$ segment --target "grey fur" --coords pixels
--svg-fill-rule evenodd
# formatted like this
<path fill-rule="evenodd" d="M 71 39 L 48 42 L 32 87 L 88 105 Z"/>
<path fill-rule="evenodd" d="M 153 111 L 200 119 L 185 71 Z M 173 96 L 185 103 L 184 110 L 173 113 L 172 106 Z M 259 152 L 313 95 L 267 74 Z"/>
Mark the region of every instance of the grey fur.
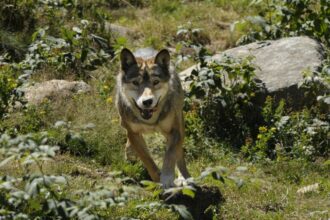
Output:
<path fill-rule="evenodd" d="M 168 93 L 165 100 L 163 102 L 162 109 L 156 122 L 152 123 L 153 124 L 158 124 L 160 120 L 164 119 L 168 112 L 175 110 L 175 106 L 178 110 L 183 108 L 183 101 L 184 95 L 180 79 L 177 74 L 171 66 L 168 71 L 170 73 L 164 73 L 165 71 L 158 67 L 155 74 L 167 82 L 170 86 Z M 146 121 L 142 120 L 139 120 L 139 117 L 135 115 L 131 108 L 137 108 L 126 102 L 119 88 L 121 88 L 124 83 L 128 83 L 131 79 L 137 77 L 138 73 L 137 67 L 134 67 L 128 72 L 126 74 L 122 72 L 117 76 L 116 101 L 116 105 L 119 111 L 120 115 L 124 116 L 128 120 L 138 123 L 150 124 Z M 140 55 L 136 57 L 142 58 L 145 60 L 156 56 L 157 53 L 158 52 L 151 48 L 143 48 L 133 53 Z"/>
<path fill-rule="evenodd" d="M 122 70 L 117 77 L 116 103 L 120 116 L 122 125 L 127 131 L 128 139 L 126 147 L 129 150 L 134 149 L 143 162 L 153 180 L 162 182 L 165 188 L 169 187 L 173 185 L 175 164 L 177 164 L 180 171 L 184 178 L 191 177 L 186 167 L 183 155 L 184 124 L 182 111 L 184 95 L 180 80 L 178 76 L 170 66 L 169 54 L 167 50 L 163 50 L 158 53 L 154 50 L 150 48 L 141 49 L 134 53 L 135 61 L 131 59 L 133 54 L 128 50 L 124 49 L 121 54 Z M 159 131 L 167 138 L 167 147 L 164 160 L 161 174 L 148 152 L 142 134 L 149 131 Z M 141 106 L 136 103 L 135 96 L 142 96 L 146 90 L 149 95 L 157 94 L 159 97 L 157 103 L 151 110 L 147 109 L 141 109 Z M 153 85 L 155 79 L 160 79 L 159 83 Z M 152 116 L 146 118 L 145 111 Z M 133 85 L 134 81 L 139 81 L 137 82 Z"/>

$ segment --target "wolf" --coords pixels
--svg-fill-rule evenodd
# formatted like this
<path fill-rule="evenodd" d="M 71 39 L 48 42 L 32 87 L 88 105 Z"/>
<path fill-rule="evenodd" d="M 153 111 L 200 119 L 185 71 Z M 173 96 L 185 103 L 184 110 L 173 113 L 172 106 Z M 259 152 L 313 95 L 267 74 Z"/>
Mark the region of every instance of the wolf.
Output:
<path fill-rule="evenodd" d="M 120 52 L 121 70 L 117 77 L 116 104 L 120 117 L 121 124 L 127 131 L 126 153 L 133 152 L 141 159 L 144 165 L 153 181 L 162 183 L 163 188 L 168 188 L 174 186 L 175 171 L 176 164 L 182 176 L 186 179 L 190 177 L 184 157 L 183 143 L 184 139 L 184 124 L 183 113 L 184 95 L 180 80 L 174 69 L 170 64 L 170 54 L 168 50 L 164 49 L 158 52 L 151 48 L 144 48 L 138 50 L 133 54 L 129 49 L 125 48 Z M 151 132 L 159 132 L 166 137 L 166 148 L 161 172 L 150 155 L 147 148 L 146 143 L 142 135 Z"/>

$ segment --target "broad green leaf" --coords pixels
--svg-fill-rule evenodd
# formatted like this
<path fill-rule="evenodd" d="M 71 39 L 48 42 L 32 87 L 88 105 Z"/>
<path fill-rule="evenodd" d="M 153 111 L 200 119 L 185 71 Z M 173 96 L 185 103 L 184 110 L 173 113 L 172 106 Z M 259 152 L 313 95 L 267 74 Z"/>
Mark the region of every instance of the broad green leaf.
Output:
<path fill-rule="evenodd" d="M 190 196 L 188 197 L 194 198 L 195 197 L 195 193 L 192 189 L 188 188 L 183 188 L 182 190 L 182 194 L 185 195 Z"/>
<path fill-rule="evenodd" d="M 190 212 L 188 211 L 186 206 L 182 205 L 171 205 L 175 210 L 176 211 L 178 212 L 183 219 L 188 220 L 192 220 L 193 218 Z"/>

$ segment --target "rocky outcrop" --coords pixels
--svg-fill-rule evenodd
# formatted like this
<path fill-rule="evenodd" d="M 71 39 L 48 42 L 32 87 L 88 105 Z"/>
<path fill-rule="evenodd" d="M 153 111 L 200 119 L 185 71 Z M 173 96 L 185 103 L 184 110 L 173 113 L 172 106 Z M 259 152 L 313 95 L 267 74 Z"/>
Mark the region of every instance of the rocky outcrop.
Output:
<path fill-rule="evenodd" d="M 303 82 L 303 71 L 309 70 L 314 71 L 320 67 L 323 57 L 323 47 L 316 41 L 307 37 L 293 37 L 270 41 L 272 40 L 252 43 L 227 50 L 212 57 L 216 60 L 219 59 L 225 54 L 236 57 L 241 57 L 252 56 L 256 58 L 253 61 L 256 67 L 256 75 L 264 84 L 267 92 L 270 95 L 280 98 L 294 99 L 298 97 L 300 98 L 304 95 L 299 90 L 298 85 Z M 182 79 L 191 73 L 191 71 L 197 67 L 197 64 L 185 70 L 179 74 Z"/>
<path fill-rule="evenodd" d="M 40 83 L 37 83 L 32 86 L 27 87 L 23 89 L 25 99 L 26 99 L 27 103 L 33 105 L 37 105 L 47 99 L 49 100 L 53 100 L 59 98 L 63 99 L 64 98 L 68 98 L 76 94 L 85 93 L 90 91 L 90 86 L 84 82 L 82 81 L 77 81 L 55 80 L 51 80 L 49 81 L 44 82 Z"/>

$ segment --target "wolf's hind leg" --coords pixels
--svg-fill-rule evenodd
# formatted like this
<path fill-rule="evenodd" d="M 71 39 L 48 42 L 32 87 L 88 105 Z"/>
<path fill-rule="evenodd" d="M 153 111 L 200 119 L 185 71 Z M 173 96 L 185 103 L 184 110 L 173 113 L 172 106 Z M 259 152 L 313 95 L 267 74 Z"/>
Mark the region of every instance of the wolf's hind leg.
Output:
<path fill-rule="evenodd" d="M 128 139 L 127 145 L 134 150 L 139 157 L 142 161 L 149 174 L 153 181 L 158 182 L 160 181 L 160 171 L 148 152 L 146 146 L 146 144 L 141 134 L 133 133 L 134 132 L 129 132 L 127 133 Z"/>

